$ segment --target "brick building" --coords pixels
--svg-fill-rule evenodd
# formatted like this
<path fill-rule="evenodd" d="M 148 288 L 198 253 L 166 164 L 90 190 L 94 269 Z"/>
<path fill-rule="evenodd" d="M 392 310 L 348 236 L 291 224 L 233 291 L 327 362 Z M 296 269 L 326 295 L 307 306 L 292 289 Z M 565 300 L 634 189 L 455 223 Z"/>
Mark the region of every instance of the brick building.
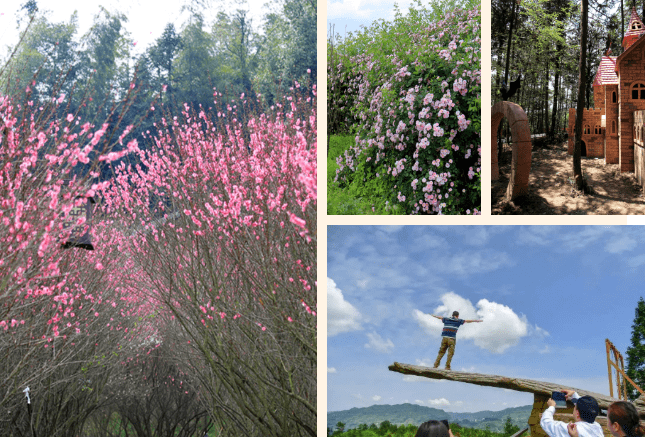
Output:
<path fill-rule="evenodd" d="M 602 58 L 593 83 L 594 93 L 594 109 L 584 109 L 581 156 L 605 158 L 607 164 L 619 164 L 621 172 L 634 172 L 635 139 L 644 135 L 635 131 L 635 111 L 645 110 L 645 32 L 644 25 L 633 7 L 627 31 L 622 41 L 623 53 L 618 56 L 609 56 L 610 50 Z M 568 142 L 568 153 L 572 155 L 574 148 L 574 128 L 576 116 L 576 109 L 572 107 L 569 111 Z"/>

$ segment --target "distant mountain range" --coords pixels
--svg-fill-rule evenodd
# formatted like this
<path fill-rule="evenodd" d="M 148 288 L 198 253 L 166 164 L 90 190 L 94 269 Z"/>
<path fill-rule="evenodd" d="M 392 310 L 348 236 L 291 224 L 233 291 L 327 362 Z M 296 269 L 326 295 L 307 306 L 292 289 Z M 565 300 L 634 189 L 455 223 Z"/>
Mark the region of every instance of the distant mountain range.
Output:
<path fill-rule="evenodd" d="M 491 431 L 501 432 L 504 428 L 507 417 L 511 418 L 512 423 L 522 429 L 526 426 L 532 410 L 532 405 L 510 408 L 499 411 L 483 411 L 472 413 L 458 413 L 446 412 L 440 409 L 431 408 L 408 403 L 397 405 L 375 405 L 363 408 L 354 408 L 342 411 L 328 412 L 327 419 L 327 426 L 334 430 L 337 422 L 344 422 L 346 430 L 354 428 L 361 424 L 369 425 L 373 423 L 377 425 L 386 420 L 393 424 L 411 424 L 418 425 L 429 420 L 448 420 L 463 427 L 484 429 L 488 426 Z"/>

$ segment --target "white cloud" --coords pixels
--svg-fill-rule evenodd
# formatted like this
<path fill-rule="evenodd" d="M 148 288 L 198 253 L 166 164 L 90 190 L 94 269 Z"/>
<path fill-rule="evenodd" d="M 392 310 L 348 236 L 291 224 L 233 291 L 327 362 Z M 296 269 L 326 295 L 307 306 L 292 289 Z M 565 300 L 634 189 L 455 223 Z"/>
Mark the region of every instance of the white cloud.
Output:
<path fill-rule="evenodd" d="M 337 372 L 336 368 L 332 367 L 328 367 L 327 369 L 327 373 L 337 373 Z"/>
<path fill-rule="evenodd" d="M 487 250 L 480 252 L 467 252 L 455 255 L 451 257 L 443 257 L 437 263 L 437 270 L 448 274 L 465 275 L 488 272 L 496 270 L 502 267 L 515 265 L 513 261 L 506 253 L 500 253 Z"/>
<path fill-rule="evenodd" d="M 638 240 L 634 238 L 634 236 L 623 233 L 614 238 L 610 238 L 605 247 L 608 252 L 617 254 L 622 252 L 629 251 L 635 248 L 638 242 Z"/>
<path fill-rule="evenodd" d="M 549 345 L 546 345 L 544 349 L 540 350 L 539 353 L 542 354 L 550 353 L 551 352 L 551 348 L 550 350 Z"/>
<path fill-rule="evenodd" d="M 521 245 L 545 245 L 549 244 L 551 240 L 550 237 L 553 235 L 555 228 L 551 226 L 525 226 L 520 228 L 517 237 L 517 242 Z"/>
<path fill-rule="evenodd" d="M 414 402 L 421 405 L 424 405 L 424 401 L 420 400 L 415 400 Z"/>
<path fill-rule="evenodd" d="M 356 308 L 346 301 L 345 301 L 341 290 L 337 288 L 335 282 L 331 279 L 327 277 L 327 312 L 328 310 L 327 321 L 328 325 L 327 332 L 327 336 L 332 337 L 340 333 L 361 330 L 361 314 Z"/>
<path fill-rule="evenodd" d="M 440 297 L 442 304 L 434 310 L 433 315 L 448 316 L 454 311 L 459 311 L 461 319 L 469 320 L 482 319 L 483 323 L 471 323 L 462 325 L 459 329 L 457 336 L 459 340 L 472 340 L 476 346 L 494 353 L 502 353 L 509 348 L 518 344 L 521 338 L 528 335 L 529 324 L 525 316 L 518 316 L 510 307 L 483 299 L 477 302 L 477 308 L 468 300 L 450 291 Z M 440 338 L 443 326 L 442 321 L 418 310 L 414 310 L 413 315 L 423 329 L 434 338 Z"/>
<path fill-rule="evenodd" d="M 393 225 L 389 226 L 381 226 L 375 227 L 378 229 L 382 231 L 390 234 L 398 232 L 398 231 L 404 227 L 404 225 Z"/>
<path fill-rule="evenodd" d="M 377 401 L 381 400 L 381 396 L 378 395 L 374 395 L 372 398 L 373 401 Z"/>
<path fill-rule="evenodd" d="M 550 333 L 536 325 L 535 325 L 533 330 L 532 333 L 537 336 L 541 338 L 544 338 L 550 336 Z"/>
<path fill-rule="evenodd" d="M 386 353 L 391 353 L 395 346 L 393 342 L 389 339 L 385 340 L 378 334 L 374 331 L 367 334 L 369 342 L 363 346 L 369 349 L 373 349 L 379 352 Z"/>
<path fill-rule="evenodd" d="M 551 226 L 525 226 L 520 228 L 517 239 L 518 243 L 532 245 L 552 245 L 567 251 L 582 250 L 591 245 L 600 241 L 605 243 L 604 247 L 607 252 L 617 254 L 632 250 L 636 247 L 640 240 L 635 238 L 628 228 L 617 226 L 589 226 L 573 227 L 571 232 L 563 233 L 559 232 L 559 228 Z"/>
<path fill-rule="evenodd" d="M 327 16 L 328 20 L 336 18 L 344 18 L 348 16 L 354 16 L 360 18 L 366 18 L 371 15 L 372 10 L 360 10 L 361 6 L 362 0 L 343 0 L 339 2 L 329 2 L 327 10 L 328 10 Z M 335 32 L 342 32 L 344 29 L 335 29 Z"/>
<path fill-rule="evenodd" d="M 627 267 L 632 268 L 636 268 L 640 267 L 643 268 L 645 263 L 645 255 L 641 254 L 643 255 L 636 255 L 625 260 L 626 264 Z"/>
<path fill-rule="evenodd" d="M 478 373 L 477 370 L 478 369 L 474 366 L 472 366 L 468 368 L 462 367 L 460 370 L 460 371 L 470 373 Z"/>
<path fill-rule="evenodd" d="M 439 398 L 441 399 L 430 399 L 428 400 L 428 404 L 434 406 L 447 406 L 451 405 L 449 401 L 448 400 L 444 398 Z"/>
<path fill-rule="evenodd" d="M 357 286 L 362 289 L 364 289 L 366 288 L 369 281 L 369 279 L 366 279 L 362 280 L 357 280 Z"/>

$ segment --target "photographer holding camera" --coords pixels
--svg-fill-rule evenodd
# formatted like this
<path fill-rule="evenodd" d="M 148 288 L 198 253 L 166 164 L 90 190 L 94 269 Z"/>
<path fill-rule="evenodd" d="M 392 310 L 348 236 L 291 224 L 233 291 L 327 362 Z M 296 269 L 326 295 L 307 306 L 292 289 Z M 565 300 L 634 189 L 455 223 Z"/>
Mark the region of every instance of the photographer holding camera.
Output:
<path fill-rule="evenodd" d="M 595 420 L 600 411 L 597 401 L 592 396 L 579 396 L 574 390 L 562 390 L 561 392 L 566 394 L 566 399 L 576 403 L 572 414 L 575 421 L 568 424 L 560 421 L 554 421 L 553 417 L 556 409 L 556 402 L 551 398 L 547 401 L 548 407 L 541 417 L 540 425 L 545 432 L 551 437 L 572 437 L 573 433 L 577 433 L 578 437 L 603 437 L 603 429 Z"/>

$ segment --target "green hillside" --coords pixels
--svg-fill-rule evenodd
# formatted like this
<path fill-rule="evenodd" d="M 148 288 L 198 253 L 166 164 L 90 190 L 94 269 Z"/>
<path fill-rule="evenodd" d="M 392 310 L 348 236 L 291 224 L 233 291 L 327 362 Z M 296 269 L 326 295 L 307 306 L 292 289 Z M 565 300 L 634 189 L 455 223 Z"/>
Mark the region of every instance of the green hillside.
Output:
<path fill-rule="evenodd" d="M 397 425 L 408 424 L 418 425 L 429 420 L 446 420 L 464 427 L 479 429 L 484 429 L 488 427 L 491 431 L 500 432 L 504 429 L 506 418 L 510 417 L 513 424 L 521 428 L 525 427 L 532 410 L 532 405 L 505 409 L 500 411 L 484 411 L 472 413 L 453 413 L 409 403 L 397 405 L 375 405 L 363 408 L 354 408 L 342 411 L 328 412 L 327 419 L 327 426 L 333 430 L 338 421 L 345 423 L 347 429 L 355 428 L 361 424 L 369 425 L 374 424 L 378 425 L 385 420 Z"/>

